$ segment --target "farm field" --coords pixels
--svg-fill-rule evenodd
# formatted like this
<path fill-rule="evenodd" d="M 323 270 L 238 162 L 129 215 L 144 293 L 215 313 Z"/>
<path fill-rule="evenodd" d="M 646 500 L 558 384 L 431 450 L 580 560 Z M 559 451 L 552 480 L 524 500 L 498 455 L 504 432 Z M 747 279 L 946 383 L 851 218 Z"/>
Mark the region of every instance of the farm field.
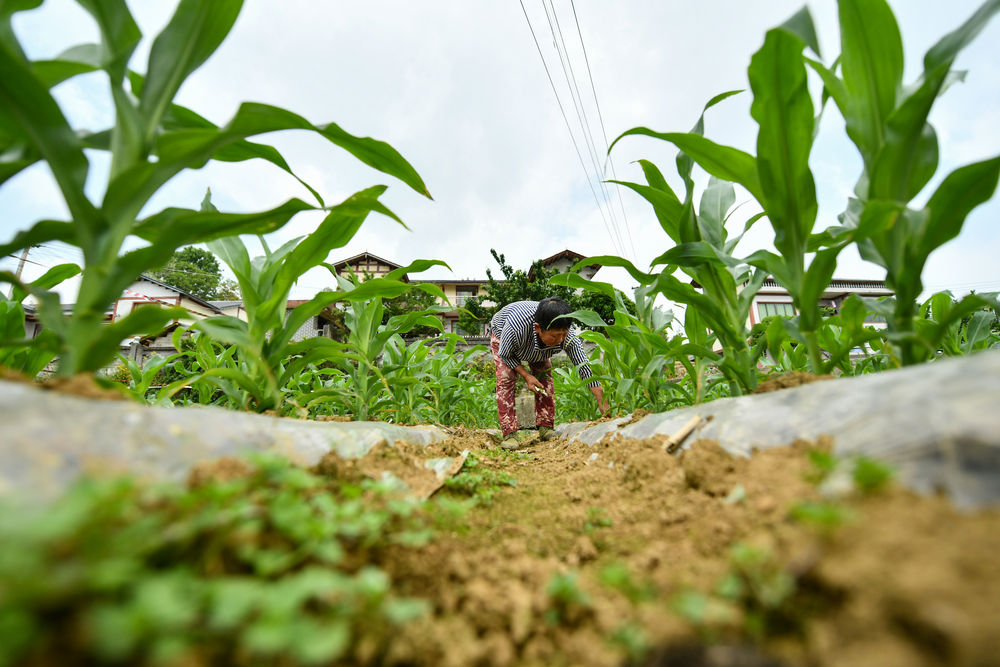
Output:
<path fill-rule="evenodd" d="M 43 0 L 0 3 L 0 187 L 31 199 L 23 184 L 41 171 L 63 211 L 16 222 L 0 241 L 0 257 L 18 260 L 17 271 L 0 271 L 0 391 L 19 383 L 0 408 L 0 665 L 275 665 L 700 665 L 709 666 L 996 665 L 1000 619 L 1000 506 L 997 501 L 1000 292 L 943 290 L 928 279 L 930 258 L 995 202 L 1000 154 L 963 154 L 960 166 L 939 144 L 931 107 L 966 76 L 957 59 L 1000 11 L 1000 1 L 988 0 L 905 68 L 900 24 L 885 0 L 837 0 L 838 50 L 822 52 L 809 6 L 766 31 L 746 70 L 747 88 L 718 91 L 675 132 L 634 125 L 593 152 L 619 155 L 637 139 L 671 153 L 660 165 L 636 155 L 633 182 L 605 173 L 599 181 L 639 200 L 661 244 L 642 258 L 595 253 L 559 270 L 515 270 L 492 248 L 506 279 L 450 295 L 423 271 L 451 269 L 441 258 L 412 259 L 404 266 L 332 264 L 376 213 L 395 230 L 432 201 L 428 183 L 394 145 L 263 102 L 241 102 L 216 122 L 179 103 L 181 90 L 237 26 L 242 0 L 181 0 L 155 35 L 124 0 L 79 0 L 96 40 L 41 57 L 19 21 Z M 240 201 L 220 186 L 197 199 L 170 200 L 179 176 L 248 161 L 268 162 L 304 199 Z M 290 163 L 260 136 L 300 132 L 359 168 L 421 199 L 413 208 L 378 184 L 319 193 L 343 176 L 326 164 Z M 725 425 L 720 405 L 731 405 L 737 441 L 688 438 L 678 454 L 666 435 L 631 440 L 613 419 L 698 409 L 697 428 Z M 738 146 L 716 142 L 712 108 L 742 94 L 757 137 Z M 87 75 L 101 80 L 83 96 L 107 110 L 106 127 L 86 125 L 61 84 Z M 883 278 L 877 292 L 841 293 L 832 276 L 856 256 Z M 817 435 L 738 458 L 767 420 Z M 847 188 L 814 149 L 831 125 L 854 161 Z M 503 375 L 520 370 L 535 410 L 515 434 Z M 194 294 L 151 278 L 176 272 L 221 285 L 223 265 L 232 300 Z M 591 445 L 529 428 L 550 424 L 599 424 L 610 432 Z M 73 260 L 24 275 L 30 252 L 56 243 L 75 252 Z M 810 403 L 755 402 L 762 391 L 800 392 L 818 378 Z M 505 230 L 517 243 L 522 231 L 503 215 L 460 222 Z M 629 275 L 632 293 L 593 279 L 596 266 Z M 559 318 L 543 320 L 522 303 L 566 300 Z M 143 278 L 179 295 L 168 303 L 133 291 Z M 502 344 L 500 308 L 518 301 L 523 310 Z M 916 469 L 940 495 L 916 495 L 901 484 Z M 765 283 L 781 291 L 781 303 L 755 302 Z M 49 400 L 56 386 L 73 395 L 74 407 Z M 559 345 L 573 361 L 543 364 Z M 79 286 L 72 304 L 61 291 L 72 280 Z M 858 381 L 838 397 L 823 388 Z M 770 240 L 741 248 L 759 229 Z M 114 398 L 114 410 L 81 397 Z"/>

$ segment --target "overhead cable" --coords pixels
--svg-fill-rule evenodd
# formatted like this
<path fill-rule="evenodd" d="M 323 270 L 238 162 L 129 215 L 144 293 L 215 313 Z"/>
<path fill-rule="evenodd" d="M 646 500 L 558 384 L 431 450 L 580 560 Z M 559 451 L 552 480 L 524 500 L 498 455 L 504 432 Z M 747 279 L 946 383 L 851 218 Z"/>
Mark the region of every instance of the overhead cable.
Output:
<path fill-rule="evenodd" d="M 519 0 L 525 18 L 546 74 L 568 131 L 581 165 L 585 172 L 587 183 L 590 188 L 612 243 L 618 253 L 624 254 L 624 250 L 619 250 L 614 236 L 591 180 L 575 137 L 573 133 L 567 116 L 535 33 L 525 8 L 523 0 Z"/>

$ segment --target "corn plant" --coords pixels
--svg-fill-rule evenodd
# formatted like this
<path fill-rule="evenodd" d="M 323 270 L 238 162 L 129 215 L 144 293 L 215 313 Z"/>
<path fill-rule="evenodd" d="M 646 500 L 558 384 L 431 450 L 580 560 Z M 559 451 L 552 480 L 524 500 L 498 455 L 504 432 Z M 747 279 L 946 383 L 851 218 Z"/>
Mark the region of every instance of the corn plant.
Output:
<path fill-rule="evenodd" d="M 340 402 L 357 420 L 368 420 L 377 412 L 379 404 L 391 403 L 392 393 L 379 361 L 393 336 L 423 325 L 441 330 L 441 320 L 434 314 L 448 310 L 451 306 L 437 306 L 392 317 L 383 324 L 385 312 L 383 299 L 398 296 L 412 289 L 418 289 L 448 302 L 446 297 L 439 287 L 430 283 L 407 284 L 401 280 L 406 274 L 425 270 L 434 265 L 447 265 L 438 260 L 417 260 L 411 264 L 388 273 L 384 278 L 375 278 L 363 281 L 352 273 L 350 277 L 339 276 L 331 265 L 326 265 L 336 279 L 342 291 L 321 294 L 296 309 L 345 301 L 345 323 L 350 333 L 345 344 L 326 339 L 311 339 L 289 346 L 289 352 L 301 356 L 288 365 L 286 379 L 308 363 L 321 359 L 330 360 L 344 375 L 343 382 L 303 397 L 306 406 L 328 401 Z M 296 330 L 305 319 L 295 324 Z"/>
<path fill-rule="evenodd" d="M 5 298 L 0 297 L 0 365 L 33 377 L 43 370 L 53 359 L 55 355 L 54 349 L 57 343 L 56 333 L 44 329 L 33 339 L 26 339 L 24 300 L 28 295 L 28 289 L 15 284 L 9 297 Z M 79 267 L 72 264 L 62 264 L 52 268 L 30 285 L 29 289 L 38 292 L 50 288 L 79 273 Z"/>
<path fill-rule="evenodd" d="M 935 129 L 926 121 L 935 102 L 949 85 L 965 75 L 952 69 L 955 58 L 978 34 L 1000 8 L 1000 2 L 987 1 L 963 24 L 939 40 L 923 57 L 923 71 L 914 84 L 905 87 L 902 80 L 904 67 L 902 41 L 894 15 L 885 1 L 839 0 L 841 34 L 841 75 L 817 62 L 808 62 L 820 75 L 844 119 L 847 133 L 862 157 L 863 171 L 855 189 L 856 198 L 842 216 L 845 234 L 856 234 L 862 257 L 886 269 L 886 282 L 895 292 L 894 308 L 885 314 L 891 341 L 898 349 L 899 363 L 906 365 L 929 359 L 936 345 L 922 337 L 917 299 L 923 290 L 921 276 L 928 257 L 936 249 L 958 235 L 969 213 L 992 197 L 1000 174 L 1000 156 L 958 168 L 947 175 L 921 208 L 910 208 L 910 202 L 924 189 L 937 171 L 939 147 Z M 954 312 L 959 319 L 969 310 L 961 307 Z M 978 308 L 978 297 L 971 297 L 970 308 Z"/>
<path fill-rule="evenodd" d="M 382 364 L 382 371 L 392 396 L 392 409 L 397 412 L 398 421 L 430 421 L 444 425 L 486 426 L 495 423 L 495 409 L 488 380 L 475 374 L 470 367 L 470 358 L 487 351 L 486 346 L 476 345 L 461 353 L 457 353 L 457 345 L 465 341 L 460 335 L 443 333 L 437 340 L 420 339 L 407 345 L 399 335 L 390 337 L 384 349 Z"/>
<path fill-rule="evenodd" d="M 159 330 L 166 322 L 186 315 L 181 309 L 142 308 L 108 326 L 102 325 L 106 309 L 141 272 L 164 265 L 176 248 L 240 233 L 274 232 L 301 210 L 327 209 L 326 227 L 355 228 L 370 210 L 384 211 L 378 200 L 385 186 L 364 189 L 340 205 L 328 209 L 314 189 L 317 207 L 294 198 L 269 211 L 239 214 L 169 208 L 144 218 L 139 217 L 154 194 L 182 170 L 202 167 L 210 160 L 233 162 L 261 158 L 292 174 L 284 158 L 273 147 L 247 141 L 250 136 L 291 128 L 311 131 L 347 151 L 366 164 L 399 179 L 421 194 L 428 193 L 417 172 L 389 145 L 372 139 L 355 137 L 332 123 L 318 126 L 287 110 L 263 104 L 244 103 L 226 125 L 219 127 L 172 101 L 183 83 L 223 42 L 241 10 L 242 0 L 181 0 L 167 25 L 152 43 L 145 75 L 128 70 L 142 35 L 123 0 L 79 0 L 79 4 L 93 16 L 100 30 L 101 44 L 73 47 L 52 61 L 29 62 L 10 24 L 13 13 L 39 6 L 42 0 L 26 0 L 0 4 L 0 184 L 37 161 L 44 161 L 53 174 L 72 219 L 68 221 L 43 220 L 0 246 L 0 254 L 8 254 L 37 243 L 61 241 L 81 249 L 84 259 L 79 295 L 69 318 L 64 319 L 56 293 L 28 286 L 39 303 L 39 317 L 51 334 L 34 344 L 59 357 L 59 375 L 95 371 L 110 362 L 124 337 Z M 58 105 L 49 89 L 72 76 L 102 70 L 107 76 L 115 117 L 114 127 L 97 133 L 76 132 Z M 83 189 L 92 170 L 83 149 L 107 150 L 111 157 L 106 189 L 99 204 L 91 201 Z M 132 235 L 149 243 L 144 247 L 126 251 L 125 241 Z M 16 277 L 4 273 L 0 280 L 16 283 Z"/>
<path fill-rule="evenodd" d="M 264 238 L 259 237 L 266 254 L 251 261 L 245 245 L 238 237 L 232 236 L 210 241 L 208 247 L 231 268 L 241 288 L 247 321 L 224 315 L 201 320 L 192 326 L 214 340 L 238 348 L 241 368 L 208 368 L 201 378 L 221 378 L 235 383 L 246 394 L 242 406 L 258 411 L 287 408 L 285 387 L 307 366 L 331 359 L 365 359 L 368 366 L 378 357 L 387 338 L 397 330 L 403 331 L 418 325 L 440 326 L 439 320 L 423 311 L 416 315 L 393 318 L 385 330 L 374 331 L 381 322 L 383 297 L 391 298 L 414 288 L 445 298 L 439 287 L 431 284 L 408 285 L 400 280 L 408 272 L 416 272 L 444 262 L 420 259 L 381 278 L 359 283 L 337 277 L 346 291 L 321 293 L 290 311 L 286 310 L 288 297 L 295 282 L 309 269 L 322 264 L 331 250 L 345 245 L 353 236 L 371 208 L 369 204 L 344 203 L 340 206 L 341 216 L 328 216 L 310 236 L 291 240 L 272 252 Z M 346 345 L 323 337 L 292 341 L 300 327 L 324 309 L 343 299 L 349 301 L 346 320 L 352 337 Z M 376 209 L 395 218 L 391 211 L 377 204 Z M 211 204 L 207 196 L 202 208 L 210 208 Z"/>
<path fill-rule="evenodd" d="M 659 275 L 641 274 L 618 258 L 612 259 L 610 265 L 625 266 L 640 283 L 654 286 L 654 290 L 677 302 L 684 303 L 696 321 L 687 326 L 695 334 L 689 341 L 696 356 L 716 363 L 730 381 L 732 394 L 751 392 L 757 385 L 756 362 L 760 352 L 749 347 L 746 323 L 753 298 L 769 274 L 761 268 L 755 269 L 733 254 L 742 237 L 762 215 L 754 215 L 746 222 L 742 233 L 730 239 L 726 224 L 734 211 L 735 191 L 731 183 L 713 175 L 696 208 L 692 175 L 694 160 L 682 150 L 676 158 L 677 171 L 685 186 L 684 199 L 679 198 L 656 165 L 646 160 L 640 160 L 647 184 L 613 181 L 633 190 L 650 203 L 661 226 L 675 246 L 651 262 L 652 267 L 666 265 Z M 730 91 L 719 95 L 708 102 L 688 136 L 704 140 L 704 114 L 710 108 L 740 91 Z M 714 352 L 707 337 L 700 333 L 705 324 L 722 347 L 722 356 Z M 701 291 L 673 275 L 679 266 L 699 287 Z M 637 128 L 622 134 L 646 134 L 663 137 L 644 128 Z"/>
<path fill-rule="evenodd" d="M 614 323 L 609 325 L 595 312 L 587 310 L 575 311 L 567 316 L 577 319 L 585 325 L 599 328 L 604 331 L 584 331 L 580 337 L 596 344 L 601 352 L 600 374 L 595 375 L 608 389 L 607 395 L 615 405 L 629 411 L 639 408 L 661 411 L 678 401 L 676 384 L 664 381 L 674 375 L 674 364 L 691 350 L 692 346 L 685 344 L 683 336 L 670 336 L 673 313 L 654 306 L 655 291 L 647 286 L 641 286 L 634 291 L 636 315 L 629 314 L 621 294 L 611 284 L 585 280 L 577 274 L 567 273 L 552 278 L 552 281 L 603 293 L 615 299 Z"/>

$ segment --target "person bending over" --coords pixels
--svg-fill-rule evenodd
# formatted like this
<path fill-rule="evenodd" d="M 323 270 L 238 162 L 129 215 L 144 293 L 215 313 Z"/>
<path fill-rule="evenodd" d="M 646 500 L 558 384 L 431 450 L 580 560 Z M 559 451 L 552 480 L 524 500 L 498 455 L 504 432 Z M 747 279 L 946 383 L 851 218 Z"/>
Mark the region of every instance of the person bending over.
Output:
<path fill-rule="evenodd" d="M 550 438 L 553 432 L 555 403 L 550 358 L 563 350 L 578 368 L 581 379 L 593 378 L 577 328 L 566 318 L 555 320 L 559 316 L 571 313 L 572 309 L 563 299 L 549 298 L 541 301 L 519 301 L 506 305 L 493 316 L 488 328 L 496 371 L 496 383 L 499 420 L 503 436 L 501 446 L 507 449 L 517 449 L 527 438 L 518 439 L 518 425 L 515 407 L 515 392 L 517 377 L 521 376 L 534 393 L 535 403 L 535 418 L 539 436 L 543 440 Z M 593 380 L 588 386 L 594 395 L 602 415 L 611 408 L 604 398 L 603 389 L 599 381 Z M 531 372 L 523 366 L 526 361 Z"/>

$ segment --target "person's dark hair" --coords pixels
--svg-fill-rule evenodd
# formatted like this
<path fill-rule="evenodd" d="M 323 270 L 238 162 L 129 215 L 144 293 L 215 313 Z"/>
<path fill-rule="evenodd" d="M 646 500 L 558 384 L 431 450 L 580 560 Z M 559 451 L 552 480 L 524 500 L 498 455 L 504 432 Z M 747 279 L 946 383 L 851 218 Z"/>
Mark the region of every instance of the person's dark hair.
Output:
<path fill-rule="evenodd" d="M 534 320 L 539 326 L 544 331 L 555 329 L 561 330 L 570 328 L 573 320 L 569 318 L 564 318 L 554 321 L 557 317 L 573 312 L 572 307 L 562 299 L 552 297 L 540 301 L 534 316 Z"/>

